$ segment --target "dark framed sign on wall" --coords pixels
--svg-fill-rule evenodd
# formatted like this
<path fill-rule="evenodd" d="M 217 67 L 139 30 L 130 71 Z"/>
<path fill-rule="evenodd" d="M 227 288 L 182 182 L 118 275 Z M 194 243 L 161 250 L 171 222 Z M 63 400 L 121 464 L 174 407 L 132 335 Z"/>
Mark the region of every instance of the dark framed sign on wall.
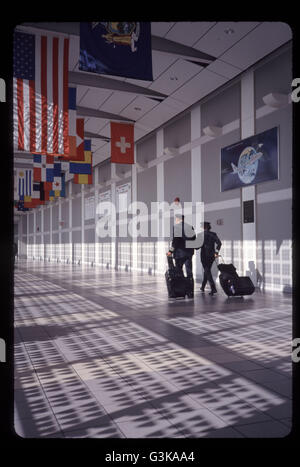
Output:
<path fill-rule="evenodd" d="M 279 179 L 279 127 L 275 127 L 259 134 L 249 137 L 231 145 L 221 149 L 221 192 L 232 189 L 244 187 L 272 180 Z"/>

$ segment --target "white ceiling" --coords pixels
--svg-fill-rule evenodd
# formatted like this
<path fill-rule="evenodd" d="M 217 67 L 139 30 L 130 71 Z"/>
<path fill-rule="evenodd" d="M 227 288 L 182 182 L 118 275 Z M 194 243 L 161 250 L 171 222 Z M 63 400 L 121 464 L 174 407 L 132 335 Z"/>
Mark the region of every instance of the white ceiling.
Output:
<path fill-rule="evenodd" d="M 201 66 L 174 55 L 164 53 L 156 50 L 152 50 L 153 74 L 153 82 L 121 78 L 112 76 L 111 78 L 131 83 L 160 92 L 169 96 L 160 102 L 143 95 L 77 85 L 77 106 L 87 107 L 113 113 L 135 121 L 135 140 L 137 141 L 198 101 L 209 93 L 216 89 L 280 46 L 292 39 L 292 34 L 288 25 L 278 22 L 151 22 L 151 29 L 152 35 L 168 39 L 214 56 L 216 60 L 206 67 Z M 85 118 L 85 130 L 110 137 L 110 123 L 108 119 Z M 110 144 L 100 139 L 92 138 L 92 147 L 95 165 L 110 156 Z M 78 71 L 79 43 L 79 36 L 70 35 L 70 71 Z M 21 26 L 24 31 L 33 32 L 36 28 Z M 49 30 L 44 32 L 49 35 Z"/>

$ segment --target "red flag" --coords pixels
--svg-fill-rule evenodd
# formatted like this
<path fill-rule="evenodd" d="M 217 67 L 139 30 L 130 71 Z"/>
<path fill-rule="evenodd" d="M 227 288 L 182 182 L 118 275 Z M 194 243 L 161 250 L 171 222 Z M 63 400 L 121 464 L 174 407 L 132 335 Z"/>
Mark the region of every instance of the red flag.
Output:
<path fill-rule="evenodd" d="M 59 158 L 60 160 L 73 161 L 83 161 L 85 160 L 84 151 L 84 118 L 77 118 L 76 121 L 76 137 L 75 141 L 74 138 L 70 138 L 70 151 L 71 151 L 69 155 L 67 154 Z M 76 148 L 73 147 L 74 143 L 76 144 Z"/>
<path fill-rule="evenodd" d="M 134 164 L 134 125 L 127 123 L 121 123 L 111 122 L 111 162 L 114 163 L 130 164 Z"/>

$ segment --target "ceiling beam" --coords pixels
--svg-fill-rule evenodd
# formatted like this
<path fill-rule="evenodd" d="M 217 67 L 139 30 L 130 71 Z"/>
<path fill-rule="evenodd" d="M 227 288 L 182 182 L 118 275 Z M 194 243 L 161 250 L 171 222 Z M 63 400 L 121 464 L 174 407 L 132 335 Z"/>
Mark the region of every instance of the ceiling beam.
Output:
<path fill-rule="evenodd" d="M 77 106 L 77 107 L 76 111 L 78 116 L 89 117 L 106 119 L 113 120 L 125 121 L 130 122 L 134 122 L 134 120 L 129 119 L 125 117 L 120 116 L 120 115 L 102 111 L 100 110 L 95 109 L 86 107 Z"/>
<path fill-rule="evenodd" d="M 162 100 L 168 96 L 153 90 L 139 86 L 126 82 L 112 79 L 104 77 L 101 75 L 93 73 L 73 71 L 69 71 L 69 83 L 72 84 L 107 89 L 111 90 L 137 94 L 144 95 L 148 97 L 158 98 Z"/>
<path fill-rule="evenodd" d="M 84 133 L 85 137 L 90 138 L 100 139 L 105 141 L 108 142 L 110 141 L 110 138 L 102 135 L 90 132 L 86 132 Z"/>
<path fill-rule="evenodd" d="M 207 66 L 215 60 L 216 58 L 210 55 L 188 46 L 157 36 L 151 36 L 152 51 L 154 50 L 165 53 L 192 60 L 197 62 L 199 61 L 202 66 Z"/>

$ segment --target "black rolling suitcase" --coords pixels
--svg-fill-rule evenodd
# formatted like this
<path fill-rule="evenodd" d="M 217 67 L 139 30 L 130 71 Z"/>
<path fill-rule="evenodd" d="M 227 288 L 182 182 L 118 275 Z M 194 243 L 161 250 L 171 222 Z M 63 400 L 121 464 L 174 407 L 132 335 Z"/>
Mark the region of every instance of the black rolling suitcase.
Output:
<path fill-rule="evenodd" d="M 245 276 L 241 277 L 237 274 L 236 269 L 233 264 L 226 264 L 222 263 L 217 265 L 220 272 L 219 280 L 222 288 L 227 296 L 238 296 L 251 295 L 256 290 L 249 276 Z"/>
<path fill-rule="evenodd" d="M 166 283 L 168 291 L 168 298 L 176 298 L 188 296 L 188 298 L 193 298 L 194 294 L 194 283 L 193 279 L 188 278 L 184 276 L 183 271 L 175 266 L 172 256 L 167 256 L 168 264 L 168 269 L 165 274 Z"/>

